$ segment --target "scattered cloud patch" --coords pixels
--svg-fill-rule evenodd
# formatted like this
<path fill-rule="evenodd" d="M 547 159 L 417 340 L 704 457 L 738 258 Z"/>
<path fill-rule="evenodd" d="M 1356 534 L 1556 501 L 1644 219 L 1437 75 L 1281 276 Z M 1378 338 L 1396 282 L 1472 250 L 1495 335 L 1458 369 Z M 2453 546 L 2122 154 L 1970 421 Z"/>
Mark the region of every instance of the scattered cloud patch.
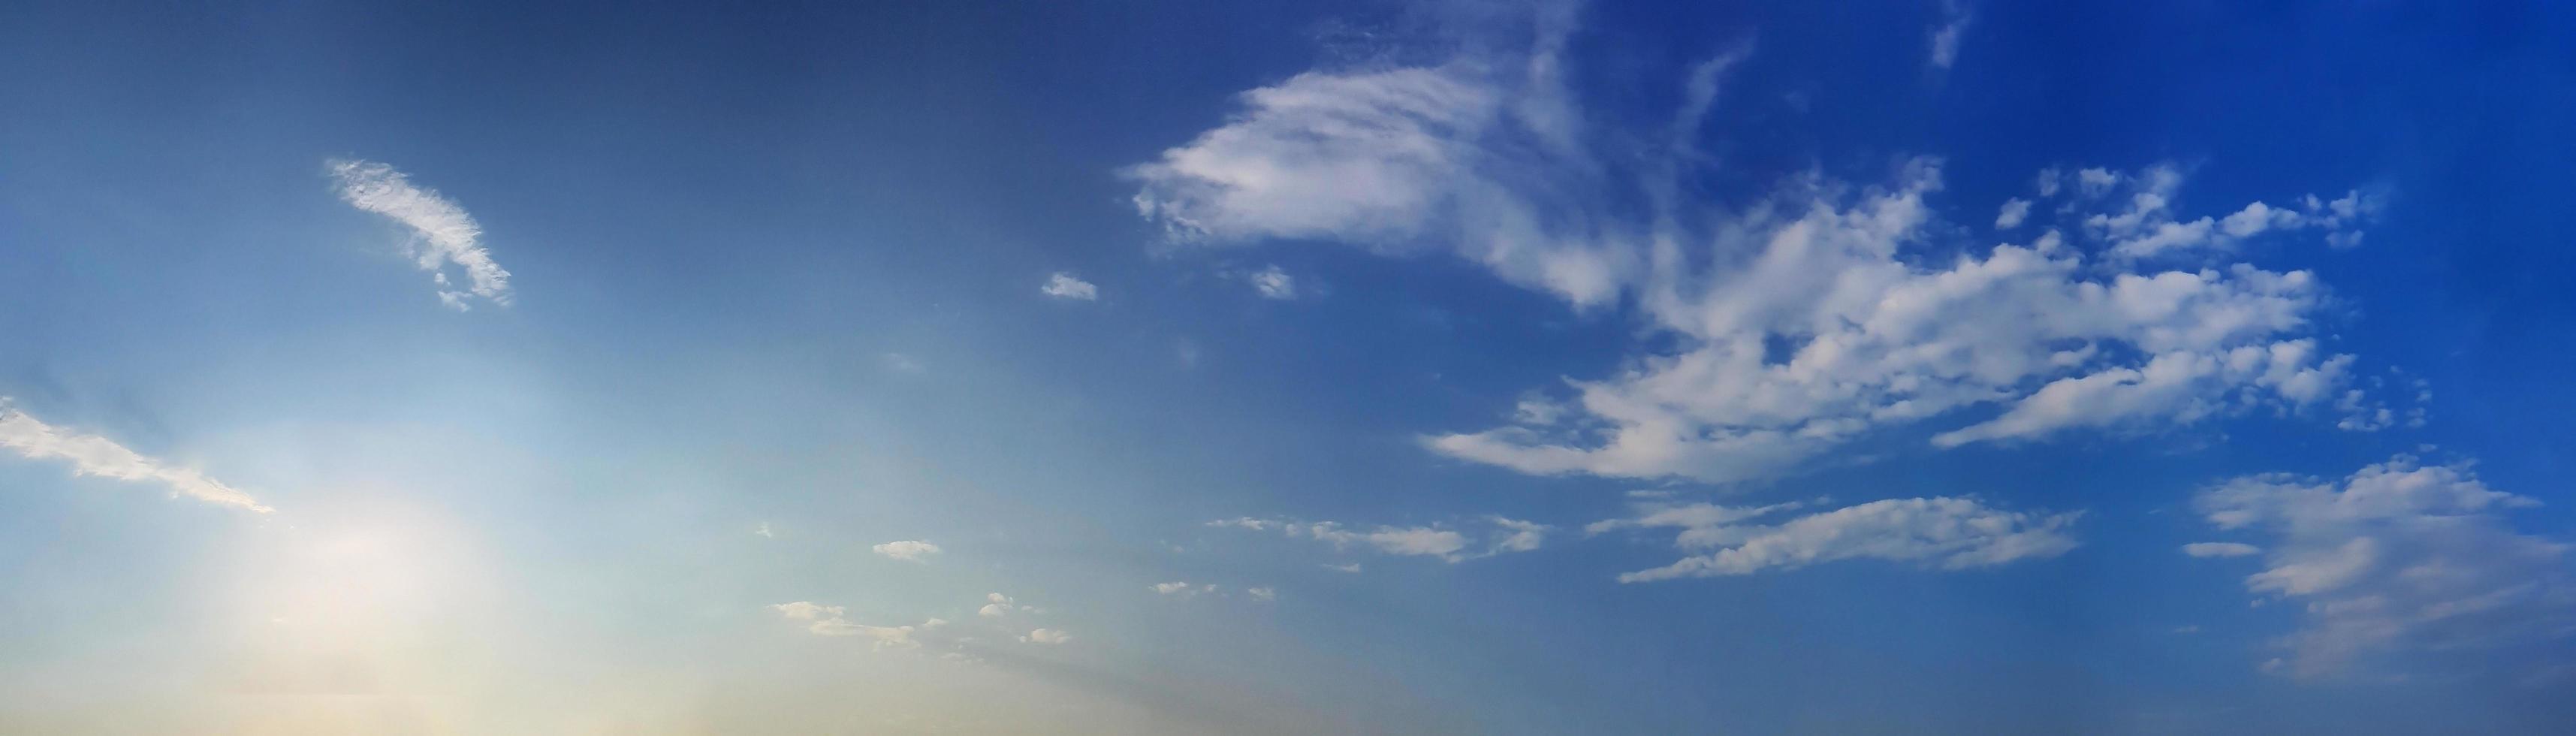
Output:
<path fill-rule="evenodd" d="M 768 522 L 760 522 L 754 529 L 752 533 L 763 538 L 775 538 L 774 530 Z"/>
<path fill-rule="evenodd" d="M 361 160 L 331 159 L 325 165 L 334 180 L 342 200 L 362 211 L 383 215 L 407 227 L 413 235 L 404 248 L 422 270 L 431 272 L 442 303 L 459 311 L 469 310 L 474 297 L 504 307 L 511 303 L 510 273 L 497 264 L 480 242 L 482 227 L 461 207 L 432 190 L 413 185 L 408 176 L 383 163 Z M 460 269 L 469 284 L 462 290 L 449 288 L 452 283 L 445 270 L 450 264 Z"/>
<path fill-rule="evenodd" d="M 1245 517 L 1207 522 L 1206 526 L 1239 528 L 1257 531 L 1279 531 L 1291 538 L 1311 539 L 1332 544 L 1337 549 L 1363 549 L 1391 555 L 1436 557 L 1452 563 L 1502 554 L 1538 550 L 1552 526 L 1488 515 L 1483 521 L 1489 528 L 1473 538 L 1466 531 L 1440 526 L 1397 527 L 1384 525 L 1357 531 L 1335 521 L 1310 522 Z M 1345 571 L 1357 572 L 1355 564 Z"/>
<path fill-rule="evenodd" d="M 858 636 L 871 640 L 875 649 L 902 648 L 917 648 L 921 643 L 913 637 L 917 631 L 935 629 L 947 622 L 933 617 L 920 626 L 907 625 L 890 627 L 861 624 L 846 618 L 845 607 L 818 604 L 806 601 L 772 604 L 770 608 L 789 620 L 805 623 L 808 631 L 819 636 Z"/>
<path fill-rule="evenodd" d="M 273 510 L 247 494 L 190 468 L 175 467 L 132 450 L 112 440 L 97 435 L 81 434 L 48 424 L 12 406 L 6 397 L 0 397 L 0 446 L 31 460 L 67 460 L 76 476 L 99 476 L 125 481 L 149 481 L 169 487 L 173 495 L 265 514 Z"/>
<path fill-rule="evenodd" d="M 925 541 L 913 540 L 903 540 L 874 545 L 871 549 L 877 554 L 894 559 L 912 562 L 927 562 L 926 558 L 941 553 L 942 549 L 936 545 Z"/>
<path fill-rule="evenodd" d="M 1021 641 L 1028 643 L 1051 645 L 1060 645 L 1070 642 L 1073 637 L 1068 633 L 1061 630 L 1045 628 L 1038 628 L 1021 637 Z"/>
<path fill-rule="evenodd" d="M 1995 230 L 2007 230 L 2020 227 L 2028 217 L 2032 201 L 2018 198 L 2011 198 L 2002 206 L 1994 222 Z"/>
<path fill-rule="evenodd" d="M 1097 300 L 1098 292 L 1096 285 L 1065 272 L 1058 272 L 1051 275 L 1041 287 L 1041 292 L 1048 296 L 1060 299 L 1090 301 Z"/>
<path fill-rule="evenodd" d="M 1327 564 L 1323 565 L 1324 568 L 1339 572 L 1356 574 L 1362 572 L 1363 568 L 1362 563 L 1352 562 L 1353 563 L 1333 564 Z"/>
<path fill-rule="evenodd" d="M 1299 294 L 1295 279 L 1280 267 L 1274 264 L 1244 275 L 1244 280 L 1254 288 L 1256 292 L 1266 299 L 1279 300 L 1292 300 L 1297 298 Z"/>
<path fill-rule="evenodd" d="M 2078 545 L 2067 531 L 2081 512 L 2049 514 L 2000 510 L 1970 498 L 1935 497 L 1882 500 L 1763 523 L 1756 520 L 1802 509 L 1806 504 L 1795 502 L 1756 507 L 1731 507 L 1702 503 L 1678 505 L 1655 502 L 1637 504 L 1635 516 L 1598 522 L 1586 528 L 1592 534 L 1624 529 L 1679 529 L 1675 547 L 1694 554 L 1664 567 L 1620 574 L 1620 582 L 1643 582 L 1678 578 L 1744 575 L 1848 559 L 1873 559 L 1912 563 L 1943 570 L 1967 569 L 2057 556 Z"/>
<path fill-rule="evenodd" d="M 1190 583 L 1179 581 L 1152 584 L 1148 588 L 1161 595 L 1187 598 L 1203 594 L 1214 594 L 1218 589 L 1212 584 L 1205 584 L 1194 586 Z"/>
<path fill-rule="evenodd" d="M 1275 589 L 1268 587 L 1252 587 L 1245 590 L 1249 598 L 1257 602 L 1272 602 L 1276 600 L 1277 596 Z"/>
<path fill-rule="evenodd" d="M 1042 609 L 1017 603 L 1012 597 L 996 592 L 988 594 L 985 605 L 978 609 L 978 616 L 990 618 L 1000 618 L 1016 613 L 1041 613 Z"/>
<path fill-rule="evenodd" d="M 2426 465 L 2402 455 L 2335 481 L 2275 474 L 2238 477 L 2199 492 L 2193 506 L 2214 528 L 2265 536 L 2261 570 L 2245 577 L 2244 586 L 2260 600 L 2301 603 L 2304 617 L 2302 628 L 2276 642 L 2285 653 L 2264 668 L 2294 677 L 2311 678 L 2351 673 L 2376 656 L 2401 653 L 2499 649 L 2576 637 L 2576 589 L 2567 572 L 2569 543 L 2517 532 L 2505 517 L 2512 511 L 2539 506 L 2538 500 L 2490 489 L 2463 465 Z"/>
<path fill-rule="evenodd" d="M 891 352 L 883 355 L 881 359 L 887 369 L 894 372 L 908 374 L 919 374 L 925 371 L 925 367 L 915 359 L 905 353 Z"/>
<path fill-rule="evenodd" d="M 2261 548 L 2249 544 L 2226 542 L 2201 542 L 2185 544 L 2181 547 L 2181 551 L 2188 556 L 2199 558 L 2253 556 L 2262 552 Z"/>

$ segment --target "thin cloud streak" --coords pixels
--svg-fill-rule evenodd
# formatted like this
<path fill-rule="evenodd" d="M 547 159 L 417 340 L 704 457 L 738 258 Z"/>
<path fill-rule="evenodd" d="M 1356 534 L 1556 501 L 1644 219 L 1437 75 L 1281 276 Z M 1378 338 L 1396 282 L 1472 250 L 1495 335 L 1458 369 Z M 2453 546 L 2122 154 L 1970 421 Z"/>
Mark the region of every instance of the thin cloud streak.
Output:
<path fill-rule="evenodd" d="M 172 467 L 101 436 L 76 433 L 50 425 L 8 405 L 6 398 L 0 398 L 0 445 L 32 460 L 69 460 L 76 475 L 106 477 L 129 481 L 154 481 L 170 486 L 173 494 L 265 514 L 274 510 L 256 501 L 250 494 L 233 488 L 190 468 Z"/>

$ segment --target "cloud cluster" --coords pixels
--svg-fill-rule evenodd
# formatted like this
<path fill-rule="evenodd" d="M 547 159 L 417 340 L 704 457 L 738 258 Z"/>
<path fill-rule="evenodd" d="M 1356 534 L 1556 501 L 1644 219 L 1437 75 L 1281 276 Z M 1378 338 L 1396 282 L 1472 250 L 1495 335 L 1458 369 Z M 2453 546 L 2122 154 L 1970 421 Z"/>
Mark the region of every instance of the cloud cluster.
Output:
<path fill-rule="evenodd" d="M 1594 534 L 1623 529 L 1678 529 L 1675 546 L 1694 554 L 1660 568 L 1620 574 L 1620 582 L 1641 582 L 1687 577 L 1743 575 L 1847 559 L 1874 559 L 1914 563 L 1946 571 L 2058 556 L 2078 545 L 2067 530 L 2081 512 L 2050 514 L 2001 510 L 1969 498 L 1933 497 L 1882 500 L 1761 523 L 1759 519 L 1772 518 L 1807 507 L 1802 501 L 1754 507 L 1654 502 L 1639 503 L 1633 517 L 1595 522 L 1585 530 Z"/>
<path fill-rule="evenodd" d="M 914 562 L 927 562 L 926 558 L 941 553 L 942 549 L 936 545 L 925 541 L 915 540 L 901 540 L 872 546 L 872 551 L 877 554 L 899 560 Z"/>
<path fill-rule="evenodd" d="M 2229 262 L 2237 244 L 2269 232 L 2318 231 L 2348 241 L 2377 205 L 2359 193 L 2284 209 L 2254 202 L 2224 217 L 2185 218 L 2176 208 L 2183 175 L 2177 166 L 2042 172 L 2034 199 L 2007 206 L 1995 224 L 2017 228 L 2048 203 L 2061 221 L 2017 243 L 1966 243 L 1936 210 L 1943 162 L 1929 157 L 1902 162 L 1881 185 L 1852 186 L 1816 173 L 1790 177 L 1758 202 L 1732 210 L 1695 202 L 1688 184 L 1702 160 L 1689 136 L 1715 99 L 1715 77 L 1741 56 L 1721 56 L 1692 77 L 1668 146 L 1587 146 L 1567 91 L 1535 68 L 1556 68 L 1555 45 L 1545 38 L 1527 55 L 1468 55 L 1436 65 L 1311 72 L 1244 94 L 1238 116 L 1124 173 L 1138 184 L 1137 209 L 1180 242 L 1225 244 L 1274 239 L 1340 241 L 1391 253 L 1439 250 L 1482 265 L 1504 281 L 1556 295 L 1580 311 L 1628 303 L 1665 349 L 1635 356 L 1609 377 L 1569 380 L 1572 397 L 1524 399 L 1509 425 L 1425 438 L 1435 452 L 1530 473 L 1737 481 L 1789 473 L 1825 451 L 1872 430 L 1932 423 L 1934 447 L 2038 439 L 2073 430 L 2146 431 L 2256 410 L 2322 413 L 2350 390 L 2352 357 L 2327 352 L 2313 335 L 2326 290 L 2310 273 Z M 1647 192 L 1651 213 L 1611 205 L 1620 190 Z M 1606 171 L 1651 172 L 1636 181 L 1614 180 Z"/>
<path fill-rule="evenodd" d="M 387 164 L 362 160 L 331 159 L 325 165 L 335 182 L 341 199 L 360 210 L 383 215 L 407 227 L 413 235 L 404 248 L 422 270 L 432 272 L 442 304 L 461 311 L 470 309 L 470 296 L 507 307 L 512 298 L 508 272 L 496 263 L 480 242 L 482 227 L 461 207 L 433 190 L 413 185 L 407 176 Z M 469 283 L 463 291 L 453 289 L 444 267 L 451 264 L 461 269 Z"/>
<path fill-rule="evenodd" d="M 74 433 L 48 424 L 11 406 L 5 397 L 0 397 L 0 446 L 32 460 L 67 460 L 76 475 L 108 477 L 126 481 L 152 481 L 168 486 L 175 495 L 266 514 L 273 510 L 246 493 L 231 487 L 190 468 L 174 467 L 136 452 L 112 440 L 100 436 Z"/>
<path fill-rule="evenodd" d="M 1291 538 L 1305 538 L 1329 543 L 1341 550 L 1360 548 L 1391 555 L 1435 557 L 1451 563 L 1503 554 L 1540 549 L 1551 526 L 1497 516 L 1489 516 L 1482 520 L 1492 528 L 1480 535 L 1484 542 L 1480 548 L 1467 532 L 1439 525 L 1410 527 L 1380 526 L 1364 531 L 1350 529 L 1338 522 L 1302 522 L 1290 520 L 1244 517 L 1206 522 L 1206 526 L 1239 528 L 1257 531 L 1279 531 Z M 1345 568 L 1327 565 L 1350 572 L 1358 571 L 1356 564 Z"/>
<path fill-rule="evenodd" d="M 2286 653 L 2265 666 L 2292 676 L 2313 677 L 2342 673 L 2372 654 L 2495 648 L 2576 636 L 2576 588 L 2568 574 L 2568 543 L 2517 532 L 2505 519 L 2506 512 L 2540 505 L 2535 499 L 2489 489 L 2464 466 L 2422 465 L 2411 457 L 2402 456 L 2363 468 L 2340 481 L 2270 475 L 2240 477 L 2215 484 L 2195 497 L 2194 508 L 2217 529 L 2259 536 L 2265 544 L 2195 545 L 2186 553 L 2260 554 L 2261 570 L 2244 577 L 2244 586 L 2262 600 L 2301 603 L 2306 624 L 2280 642 Z"/>

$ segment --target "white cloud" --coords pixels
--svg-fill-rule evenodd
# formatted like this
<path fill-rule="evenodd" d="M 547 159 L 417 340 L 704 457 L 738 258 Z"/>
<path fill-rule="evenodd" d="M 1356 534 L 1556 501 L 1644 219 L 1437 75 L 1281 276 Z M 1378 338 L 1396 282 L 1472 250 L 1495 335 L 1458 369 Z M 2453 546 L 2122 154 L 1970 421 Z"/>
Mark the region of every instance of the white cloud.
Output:
<path fill-rule="evenodd" d="M 1152 584 L 1148 588 L 1159 594 L 1180 597 L 1193 597 L 1202 593 L 1213 594 L 1218 589 L 1212 584 L 1206 584 L 1194 586 L 1190 583 L 1179 581 Z"/>
<path fill-rule="evenodd" d="M 1062 630 L 1043 628 L 1033 630 L 1021 638 L 1023 642 L 1040 644 L 1057 645 L 1068 643 L 1073 637 Z"/>
<path fill-rule="evenodd" d="M 1520 552 L 1536 550 L 1542 545 L 1547 531 L 1551 530 L 1551 526 L 1525 521 L 1515 520 L 1499 516 L 1490 516 L 1487 520 L 1507 531 L 1492 545 L 1495 552 Z"/>
<path fill-rule="evenodd" d="M 1276 600 L 1277 594 L 1274 588 L 1267 587 L 1251 587 L 1244 592 L 1253 600 L 1260 602 L 1271 602 Z"/>
<path fill-rule="evenodd" d="M 1329 564 L 1323 565 L 1327 569 L 1347 573 L 1361 573 L 1363 568 L 1361 563 L 1353 562 L 1354 563 L 1336 564 Z"/>
<path fill-rule="evenodd" d="M 2386 463 L 2367 466 L 2338 482 L 2273 474 L 2248 476 L 2217 483 L 2195 497 L 2195 508 L 2218 529 L 2267 535 L 2262 570 L 2244 578 L 2245 588 L 2263 599 L 2303 602 L 2304 626 L 2277 643 L 2287 652 L 2265 668 L 2303 678 L 2347 673 L 2373 655 L 2413 652 L 2488 650 L 2576 636 L 2576 588 L 2568 577 L 2567 543 L 2514 531 L 2504 513 L 2540 504 L 2531 498 L 2491 490 L 2463 466 L 2425 466 L 2403 455 Z"/>
<path fill-rule="evenodd" d="M 775 534 L 770 524 L 766 522 L 760 522 L 753 531 L 754 534 L 765 538 L 774 538 Z"/>
<path fill-rule="evenodd" d="M 2248 556 L 2262 553 L 2262 548 L 2249 544 L 2226 542 L 2200 542 L 2186 544 L 2181 547 L 2181 551 L 2188 556 L 2199 558 L 2228 557 Z"/>
<path fill-rule="evenodd" d="M 1852 186 L 1816 172 L 1788 178 L 1755 203 L 1713 204 L 1692 187 L 1704 162 L 1689 139 L 1737 52 L 1694 71 L 1674 123 L 1681 136 L 1665 146 L 1634 146 L 1673 135 L 1602 133 L 1596 146 L 1557 74 L 1524 73 L 1537 60 L 1556 70 L 1562 30 L 1551 27 L 1527 53 L 1475 52 L 1432 65 L 1311 72 L 1244 94 L 1238 116 L 1129 170 L 1140 212 L 1183 244 L 1327 239 L 1392 254 L 1447 251 L 1510 283 L 1559 297 L 1578 311 L 1629 306 L 1662 351 L 1633 355 L 1604 377 L 1567 379 L 1572 396 L 1524 395 L 1508 425 L 1424 437 L 1433 452 L 1528 473 L 1739 481 L 1789 473 L 1871 431 L 1928 424 L 1937 446 L 2040 439 L 2075 430 L 2146 431 L 2263 409 L 2299 414 L 2345 390 L 2351 358 L 2319 352 L 2312 334 L 2326 291 L 2310 272 L 2222 262 L 2152 269 L 2146 263 L 2220 257 L 2253 229 L 2350 231 L 2377 207 L 2359 194 L 2289 210 L 2244 208 L 2222 221 L 2176 210 L 2183 169 L 2165 164 L 2125 173 L 2097 167 L 2066 173 L 2044 170 L 2035 182 L 2041 197 L 2061 197 L 2065 221 L 2014 244 L 1964 242 L 1935 207 L 1943 163 L 1929 156 L 1904 161 L 1878 186 Z M 1647 213 L 1626 205 L 1622 191 L 1643 191 Z M 1965 22 L 1965 7 L 1950 5 L 1950 21 Z M 1608 172 L 1643 172 L 1630 182 Z"/>
<path fill-rule="evenodd" d="M 1484 534 L 1487 543 L 1480 549 L 1471 549 L 1475 541 L 1465 532 L 1440 526 L 1401 527 L 1382 525 L 1366 531 L 1353 530 L 1340 523 L 1328 521 L 1311 523 L 1245 517 L 1207 522 L 1207 526 L 1240 528 L 1257 531 L 1277 530 L 1292 538 L 1304 538 L 1330 543 L 1338 549 L 1363 548 L 1391 555 L 1436 557 L 1452 563 L 1501 554 L 1531 551 L 1542 545 L 1550 526 L 1489 515 L 1484 521 L 1493 527 Z M 1355 564 L 1344 571 L 1357 572 L 1359 567 Z"/>
<path fill-rule="evenodd" d="M 874 648 L 914 648 L 921 644 L 914 636 L 917 631 L 937 628 L 947 622 L 933 617 L 919 627 L 909 625 L 888 627 L 862 624 L 846 619 L 844 607 L 818 604 L 805 601 L 769 605 L 785 619 L 806 623 L 808 632 L 823 636 L 861 636 L 872 640 Z"/>
<path fill-rule="evenodd" d="M 263 514 L 273 511 L 249 495 L 190 468 L 174 467 L 136 452 L 112 440 L 100 436 L 76 433 L 48 424 L 11 406 L 8 399 L 0 396 L 0 446 L 33 460 L 68 460 L 75 475 L 108 477 L 124 481 L 151 481 L 167 486 L 174 496 L 185 496 L 210 503 L 232 506 Z"/>
<path fill-rule="evenodd" d="M 1663 567 L 1621 574 L 1620 582 L 1641 582 L 1687 577 L 1739 575 L 1848 559 L 1876 559 L 1915 563 L 1946 570 L 1991 566 L 2019 560 L 2054 557 L 2077 546 L 2066 530 L 2080 513 L 2046 514 L 2004 511 L 1967 498 L 1936 497 L 1881 500 L 1792 518 L 1770 524 L 1744 522 L 1801 508 L 1802 504 L 1788 503 L 1759 507 L 1728 507 L 1702 503 L 1686 505 L 1640 504 L 1635 517 L 1598 522 L 1586 528 L 1592 532 L 1642 528 L 1678 528 L 1676 547 L 1695 554 Z"/>
<path fill-rule="evenodd" d="M 1019 612 L 1034 613 L 1041 611 L 1035 607 L 1018 604 L 1012 597 L 996 592 L 986 596 L 987 604 L 978 609 L 978 616 L 990 618 L 1000 618 Z"/>
<path fill-rule="evenodd" d="M 1299 295 L 1294 278 L 1280 267 L 1274 264 L 1243 276 L 1244 280 L 1253 286 L 1262 297 L 1274 300 L 1293 300 Z"/>
<path fill-rule="evenodd" d="M 414 237 L 404 246 L 422 270 L 432 272 L 442 304 L 461 311 L 470 308 L 468 297 L 477 297 L 506 307 L 512 300 L 508 273 L 494 261 L 480 243 L 481 227 L 464 209 L 430 189 L 414 186 L 406 176 L 389 165 L 372 161 L 332 159 L 325 163 L 337 185 L 339 197 L 356 208 L 388 217 L 411 229 Z M 444 268 L 450 263 L 461 269 L 470 283 L 465 291 L 452 290 Z"/>
<path fill-rule="evenodd" d="M 1096 300 L 1099 291 L 1095 285 L 1065 272 L 1058 272 L 1051 275 L 1041 288 L 1043 294 L 1055 298 L 1087 301 Z"/>
<path fill-rule="evenodd" d="M 923 365 L 909 355 L 902 353 L 886 353 L 881 357 L 887 369 L 900 373 L 913 374 L 922 373 L 925 369 Z"/>
<path fill-rule="evenodd" d="M 1964 4 L 1955 0 L 1943 2 L 1944 17 L 1940 25 L 1935 26 L 1929 33 L 1929 50 L 1928 61 L 1935 68 L 1945 70 L 1954 65 L 1962 35 L 1972 20 L 1972 16 Z"/>
<path fill-rule="evenodd" d="M 1577 304 L 1596 305 L 1615 298 L 1619 282 L 1635 267 L 1634 254 L 1594 244 L 1583 223 L 1538 217 L 1539 197 L 1585 172 L 1546 172 L 1575 154 L 1583 122 L 1563 89 L 1557 52 L 1570 28 L 1543 23 L 1541 38 L 1526 54 L 1462 57 L 1440 65 L 1308 73 L 1241 95 L 1244 113 L 1151 162 L 1127 168 L 1122 174 L 1141 185 L 1134 204 L 1178 242 L 1221 244 L 1268 238 L 1337 240 L 1395 253 L 1446 247 L 1515 283 L 1556 293 Z"/>
<path fill-rule="evenodd" d="M 877 554 L 899 560 L 914 562 L 926 562 L 926 557 L 941 553 L 942 549 L 936 545 L 925 541 L 913 540 L 903 540 L 874 545 L 871 549 Z"/>
<path fill-rule="evenodd" d="M 2032 202 L 2024 199 L 2012 198 L 2002 205 L 1994 222 L 1994 227 L 1999 230 L 2007 230 L 2017 228 L 2022 225 L 2027 218 Z"/>

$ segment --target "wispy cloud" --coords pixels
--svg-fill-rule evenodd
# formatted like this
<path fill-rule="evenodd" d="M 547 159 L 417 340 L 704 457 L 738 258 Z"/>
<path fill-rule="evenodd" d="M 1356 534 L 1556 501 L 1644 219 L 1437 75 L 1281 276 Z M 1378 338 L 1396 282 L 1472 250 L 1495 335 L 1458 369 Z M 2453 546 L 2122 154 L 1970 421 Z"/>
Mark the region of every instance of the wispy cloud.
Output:
<path fill-rule="evenodd" d="M 875 649 L 902 648 L 907 649 L 920 647 L 921 643 L 915 636 L 918 632 L 940 628 L 946 624 L 944 620 L 932 618 L 920 625 L 878 626 L 863 624 L 846 618 L 846 610 L 843 606 L 824 605 L 806 601 L 773 604 L 769 607 L 786 619 L 805 623 L 808 631 L 819 636 L 858 636 L 871 640 Z"/>
<path fill-rule="evenodd" d="M 2408 651 L 2491 649 L 2576 636 L 2576 581 L 2568 573 L 2569 542 L 2516 532 L 2505 513 L 2540 505 L 2535 499 L 2490 489 L 2464 466 L 2422 466 L 2412 457 L 2367 466 L 2339 481 L 2276 475 L 2246 476 L 2218 483 L 2196 496 L 2195 507 L 2216 529 L 2263 535 L 2266 545 L 2237 544 L 2226 551 L 2260 553 L 2262 569 L 2244 577 L 2246 590 L 2264 599 L 2300 601 L 2306 625 L 2280 642 L 2286 653 L 2265 668 L 2296 677 L 2317 677 L 2349 672 L 2372 656 Z"/>
<path fill-rule="evenodd" d="M 1755 203 L 1714 203 L 1693 189 L 1707 163 L 1691 141 L 1724 72 L 1758 60 L 1737 52 L 1688 79 L 1674 143 L 1639 147 L 1633 141 L 1674 138 L 1672 131 L 1594 131 L 1562 83 L 1561 28 L 1547 25 L 1526 51 L 1484 49 L 1433 64 L 1314 70 L 1243 94 L 1239 114 L 1123 174 L 1139 184 L 1135 205 L 1181 244 L 1337 241 L 1392 255 L 1440 246 L 1507 282 L 1553 295 L 1579 310 L 1633 307 L 1664 349 L 1630 356 L 1607 376 L 1567 378 L 1518 401 L 1529 410 L 1507 426 L 1429 434 L 1423 444 L 1438 453 L 1530 473 L 1741 481 L 1794 473 L 1840 445 L 1881 429 L 1932 422 L 1934 447 L 2037 440 L 2086 429 L 2137 433 L 2263 410 L 2303 414 L 2347 391 L 2353 357 L 2323 351 L 2314 329 L 2327 291 L 2311 272 L 2196 262 L 2273 232 L 2323 232 L 2339 243 L 2376 209 L 2365 195 L 2189 218 L 2171 211 L 2181 167 L 2158 164 L 2131 173 L 2098 168 L 2040 176 L 2041 198 L 1999 213 L 1947 216 L 1936 208 L 1945 162 L 1929 155 L 1900 161 L 1879 184 L 1841 182 L 1816 172 L 1785 178 Z M 1958 221 L 2024 226 L 2054 215 L 2018 243 L 1961 242 Z M 1966 7 L 1949 5 L 1942 30 L 1952 55 Z M 1651 192 L 1645 213 L 1618 204 L 1622 190 Z"/>
<path fill-rule="evenodd" d="M 1848 559 L 1873 559 L 1915 563 L 1946 570 L 1992 566 L 2018 560 L 2053 557 L 2077 546 L 2066 532 L 2079 513 L 2045 514 L 2001 510 L 1968 498 L 1932 497 L 1882 500 L 1760 524 L 1756 520 L 1803 508 L 1805 503 L 1795 502 L 1756 507 L 1730 507 L 1703 503 L 1679 505 L 1657 502 L 1638 504 L 1636 516 L 1593 523 L 1586 531 L 1596 533 L 1622 529 L 1677 528 L 1676 547 L 1701 553 L 1663 567 L 1621 574 L 1620 582 L 1642 582 L 1677 578 L 1743 575 Z"/>
<path fill-rule="evenodd" d="M 1552 526 L 1498 516 L 1487 516 L 1483 521 L 1493 527 L 1471 536 L 1468 532 L 1442 525 L 1405 527 L 1383 525 L 1364 530 L 1352 529 L 1333 521 L 1311 522 L 1244 517 L 1206 522 L 1206 526 L 1282 532 L 1287 536 L 1326 542 L 1338 549 L 1364 549 L 1390 555 L 1435 557 L 1451 563 L 1503 554 L 1532 551 L 1541 547 Z M 1346 566 L 1326 565 L 1347 572 L 1358 572 L 1358 564 Z"/>
<path fill-rule="evenodd" d="M 1065 272 L 1058 272 L 1051 275 L 1041 287 L 1041 292 L 1048 296 L 1060 299 L 1090 301 L 1097 299 L 1098 291 L 1096 285 Z"/>
<path fill-rule="evenodd" d="M 1963 2 L 1956 0 L 1946 0 L 1942 3 L 1943 19 L 1928 34 L 1928 61 L 1935 69 L 1947 70 L 1955 64 L 1964 32 L 1973 21 L 1973 15 Z"/>
<path fill-rule="evenodd" d="M 1245 281 L 1254 287 L 1255 291 L 1265 298 L 1275 300 L 1292 300 L 1297 298 L 1299 294 L 1295 279 L 1279 266 L 1274 264 L 1244 275 Z"/>
<path fill-rule="evenodd" d="M 10 449 L 29 459 L 69 461 L 76 475 L 102 476 L 127 481 L 152 481 L 168 486 L 173 494 L 267 514 L 273 509 L 256 501 L 252 496 L 189 468 L 173 467 L 101 436 L 76 433 L 48 424 L 11 406 L 5 397 L 0 397 L 0 448 Z"/>
<path fill-rule="evenodd" d="M 2225 542 L 2201 542 L 2185 544 L 2180 549 L 2185 555 L 2198 558 L 2253 556 L 2262 552 L 2261 548 L 2249 544 Z"/>
<path fill-rule="evenodd" d="M 404 247 L 421 269 L 432 273 L 441 303 L 461 311 L 471 308 L 469 296 L 507 307 L 512 299 L 508 272 L 496 263 L 480 242 L 482 227 L 460 206 L 430 189 L 415 186 L 405 174 L 384 163 L 361 160 L 331 159 L 325 163 L 342 199 L 360 210 L 383 215 L 407 227 L 413 234 Z M 469 284 L 462 290 L 455 289 L 444 268 L 450 264 L 460 268 Z"/>

